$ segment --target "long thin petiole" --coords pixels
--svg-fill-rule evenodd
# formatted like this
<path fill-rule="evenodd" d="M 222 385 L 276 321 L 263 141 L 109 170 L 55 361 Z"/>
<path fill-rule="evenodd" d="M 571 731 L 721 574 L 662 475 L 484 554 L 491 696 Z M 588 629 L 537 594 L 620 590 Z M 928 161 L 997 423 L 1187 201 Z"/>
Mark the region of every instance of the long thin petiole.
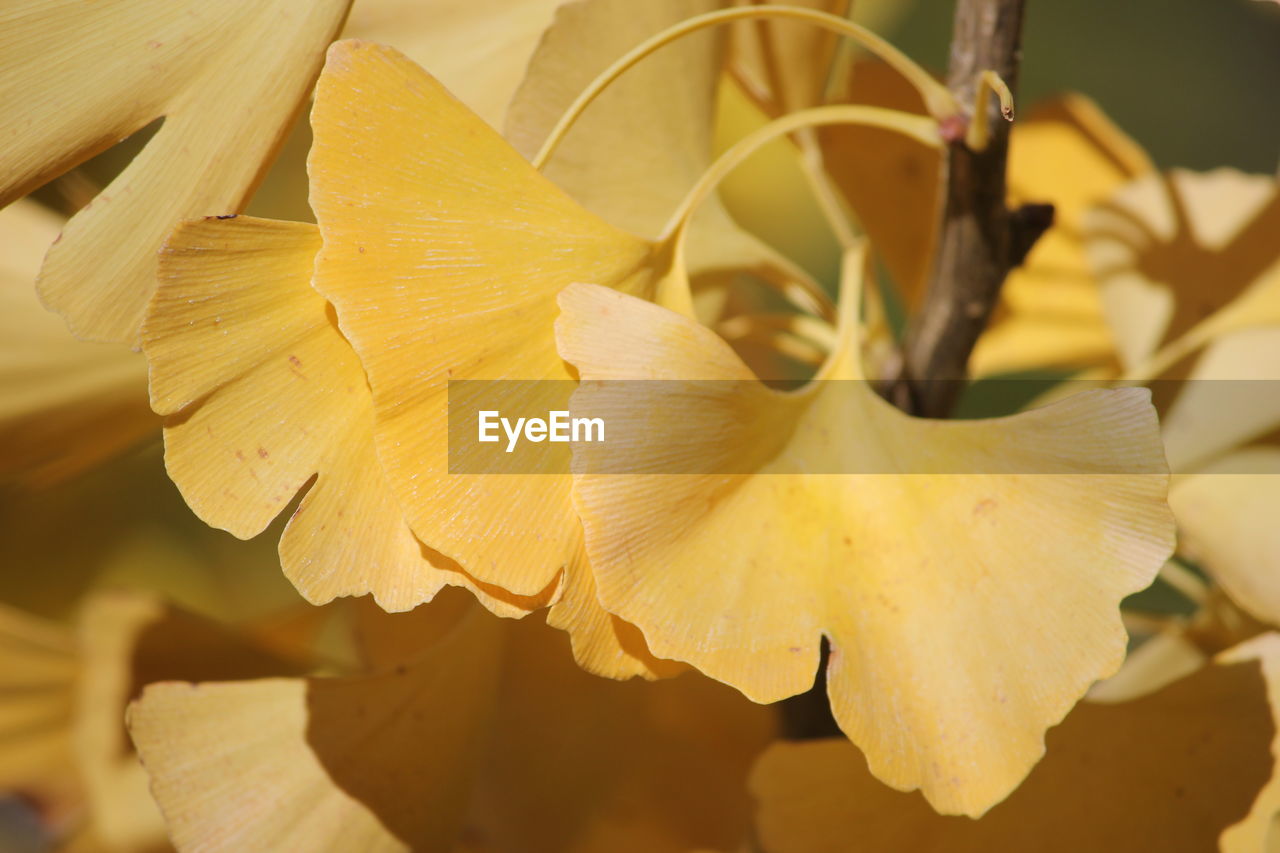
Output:
<path fill-rule="evenodd" d="M 789 258 L 766 247 L 766 256 L 761 266 L 747 269 L 772 286 L 791 303 L 802 310 L 828 320 L 835 318 L 835 308 L 828 295 L 810 274 Z"/>
<path fill-rule="evenodd" d="M 1203 605 L 1207 601 L 1209 588 L 1205 582 L 1193 572 L 1189 570 L 1174 560 L 1168 560 L 1160 570 L 1159 578 L 1190 601 L 1198 605 Z"/>
<path fill-rule="evenodd" d="M 664 239 L 685 228 L 692 213 L 721 181 L 759 149 L 773 140 L 802 129 L 827 125 L 858 124 L 899 132 L 928 146 L 940 149 L 943 145 L 937 123 L 933 118 L 906 113 L 886 108 L 861 105 L 831 105 L 798 111 L 777 119 L 742 138 L 720 156 L 699 179 L 679 205 L 663 231 Z"/>
<path fill-rule="evenodd" d="M 797 134 L 802 171 L 824 217 L 834 233 L 842 251 L 852 248 L 858 239 L 849 221 L 849 216 L 826 170 L 822 152 L 815 134 L 803 133 Z"/>
<path fill-rule="evenodd" d="M 949 90 L 937 81 L 924 69 L 892 45 L 869 30 L 836 15 L 799 7 L 761 5 L 720 10 L 690 18 L 659 33 L 643 42 L 621 57 L 594 79 L 569 107 L 551 131 L 532 161 L 535 168 L 543 168 L 565 135 L 585 109 L 615 80 L 627 70 L 658 49 L 684 36 L 706 28 L 738 20 L 770 18 L 797 20 L 822 27 L 858 42 L 904 76 L 922 94 L 928 112 L 939 120 L 959 113 L 959 108 Z"/>
<path fill-rule="evenodd" d="M 999 99 L 1002 116 L 1010 122 L 1014 117 L 1014 107 L 1012 94 L 1005 82 L 994 71 L 986 70 L 980 75 L 975 98 L 975 112 L 966 134 L 965 144 L 973 151 L 978 152 L 985 150 L 991 138 L 987 106 L 990 95 L 995 94 Z"/>

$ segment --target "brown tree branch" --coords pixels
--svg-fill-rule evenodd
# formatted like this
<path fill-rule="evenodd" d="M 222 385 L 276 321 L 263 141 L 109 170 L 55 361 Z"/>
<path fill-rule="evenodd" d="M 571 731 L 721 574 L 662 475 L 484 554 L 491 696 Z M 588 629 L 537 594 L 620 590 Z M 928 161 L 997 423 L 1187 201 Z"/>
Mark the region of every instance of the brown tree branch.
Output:
<path fill-rule="evenodd" d="M 984 151 L 975 152 L 964 146 L 965 126 L 949 128 L 951 139 L 942 168 L 945 187 L 939 243 L 924 302 L 907 335 L 902 373 L 887 394 L 903 410 L 930 417 L 944 417 L 951 411 L 966 376 L 968 356 L 988 320 L 1008 271 L 1020 263 L 1035 241 L 1052 222 L 1052 207 L 1032 204 L 1015 211 L 1007 210 L 1005 177 L 1009 129 L 994 98 L 989 98 L 991 139 Z M 1024 0 L 957 0 L 948 84 L 961 105 L 974 106 L 981 72 L 992 69 L 1014 90 L 1020 58 L 1020 38 Z M 786 736 L 803 739 L 839 735 L 839 729 L 831 715 L 825 688 L 826 642 L 816 687 L 781 703 Z"/>
<path fill-rule="evenodd" d="M 986 326 L 1007 273 L 1024 258 L 1032 243 L 1052 223 L 1052 210 L 1041 204 L 1010 212 L 1006 206 L 1006 169 L 1009 129 L 994 98 L 988 98 L 990 142 L 981 152 L 966 147 L 964 127 L 953 128 L 942 168 L 944 189 L 937 250 L 922 307 L 907 329 L 901 373 L 889 396 L 902 409 L 928 417 L 946 417 L 951 411 L 967 376 L 967 362 L 976 340 Z M 959 103 L 970 109 L 975 105 L 980 74 L 987 69 L 996 72 L 1015 92 L 1021 53 L 1021 30 L 1025 0 L 957 0 L 948 82 Z"/>

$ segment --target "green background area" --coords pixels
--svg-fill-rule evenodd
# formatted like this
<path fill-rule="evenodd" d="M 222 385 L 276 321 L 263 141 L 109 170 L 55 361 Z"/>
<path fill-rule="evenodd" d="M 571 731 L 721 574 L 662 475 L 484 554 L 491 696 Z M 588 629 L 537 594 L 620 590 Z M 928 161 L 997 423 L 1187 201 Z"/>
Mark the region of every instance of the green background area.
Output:
<path fill-rule="evenodd" d="M 1280 4 L 1269 0 L 1028 0 L 1024 30 L 1023 62 L 1018 101 L 1024 107 L 1052 94 L 1073 89 L 1089 96 L 1146 149 L 1158 166 L 1204 170 L 1225 165 L 1263 174 L 1276 172 L 1280 145 Z M 941 70 L 946 68 L 954 0 L 917 0 L 888 33 L 896 45 L 925 66 Z"/>

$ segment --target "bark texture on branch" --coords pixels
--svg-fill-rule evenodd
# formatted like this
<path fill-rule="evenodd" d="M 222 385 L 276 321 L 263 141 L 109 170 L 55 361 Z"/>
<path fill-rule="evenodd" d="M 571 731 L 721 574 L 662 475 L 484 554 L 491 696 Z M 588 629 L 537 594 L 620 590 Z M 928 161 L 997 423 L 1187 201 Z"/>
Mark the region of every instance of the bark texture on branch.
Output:
<path fill-rule="evenodd" d="M 1035 239 L 1051 223 L 1051 210 L 1041 205 L 1010 212 L 1006 206 L 1006 165 L 1010 124 L 1002 118 L 995 98 L 988 98 L 990 142 L 982 152 L 971 151 L 965 144 L 963 128 L 956 129 L 943 162 L 943 202 L 935 256 L 922 307 L 907 330 L 901 376 L 892 391 L 892 400 L 907 411 L 929 417 L 945 417 L 951 412 L 966 377 L 968 358 L 980 333 L 986 326 L 1008 271 L 1020 262 Z M 981 72 L 992 70 L 1016 93 L 1024 0 L 957 0 L 947 85 L 965 109 L 974 108 Z"/>
<path fill-rule="evenodd" d="M 951 410 L 966 378 L 969 354 L 986 324 L 1008 271 L 1020 263 L 1034 242 L 1052 222 L 1052 207 L 1032 204 L 1011 212 L 1007 208 L 1005 175 L 1010 124 L 1000 115 L 998 99 L 989 98 L 991 141 L 981 153 L 965 148 L 963 127 L 956 128 L 941 169 L 945 190 L 938 244 L 924 302 L 906 338 L 902 376 L 888 389 L 891 400 L 906 412 L 933 417 L 945 417 Z M 972 109 L 982 71 L 995 71 L 1014 91 L 1020 57 L 1020 38 L 1024 0 L 958 0 L 951 51 L 948 85 L 961 104 Z M 838 736 L 840 731 L 831 713 L 825 690 L 825 672 L 828 648 L 824 639 L 822 663 L 814 689 L 782 702 L 784 734 L 799 739 Z"/>

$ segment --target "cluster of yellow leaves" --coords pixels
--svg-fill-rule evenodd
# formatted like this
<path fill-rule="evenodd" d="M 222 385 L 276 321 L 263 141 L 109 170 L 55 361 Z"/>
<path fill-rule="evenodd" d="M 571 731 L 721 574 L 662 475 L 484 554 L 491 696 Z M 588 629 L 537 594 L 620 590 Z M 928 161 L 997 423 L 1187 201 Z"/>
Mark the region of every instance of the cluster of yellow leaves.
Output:
<path fill-rule="evenodd" d="M 832 740 L 776 744 L 757 762 L 750 785 L 760 804 L 758 823 L 765 848 L 778 853 L 830 853 L 848 849 L 848 838 L 858 838 L 858 848 L 870 851 L 1131 850 L 1204 851 L 1222 845 L 1225 850 L 1265 850 L 1275 801 L 1253 803 L 1274 774 L 1277 636 L 1270 635 L 1175 682 L 1121 704 L 1086 703 L 1049 734 L 1047 755 L 1018 790 L 977 822 L 934 814 L 919 798 L 885 788 L 868 773 L 864 762 L 846 742 Z"/>
<path fill-rule="evenodd" d="M 686 677 L 654 687 L 595 678 L 575 667 L 562 635 L 530 620 L 515 622 L 490 619 L 464 595 L 444 596 L 430 608 L 395 617 L 359 603 L 303 611 L 230 629 L 142 594 L 102 593 L 89 597 L 71 629 L 0 610 L 0 687 L 8 698 L 0 725 L 0 782 L 40 801 L 53 823 L 84 849 L 154 850 L 168 838 L 181 848 L 258 849 L 295 845 L 365 850 L 453 849 L 461 839 L 482 849 L 631 850 L 731 849 L 740 841 L 750 805 L 742 782 L 753 758 L 775 736 L 773 714 L 707 679 Z M 151 684 L 129 717 L 130 730 L 147 766 L 138 763 L 121 725 L 126 706 Z M 668 808 L 671 803 L 706 796 L 712 805 L 694 812 Z M 297 677 L 320 666 L 330 677 Z"/>
<path fill-rule="evenodd" d="M 843 851 L 855 837 L 861 849 L 1116 849 L 1260 850 L 1274 847 L 1275 789 L 1275 633 L 1244 640 L 1280 624 L 1275 606 L 1280 550 L 1271 517 L 1279 499 L 1273 444 L 1280 417 L 1266 382 L 1276 378 L 1277 303 L 1276 180 L 1223 169 L 1201 175 L 1180 170 L 1160 176 L 1141 151 L 1086 100 L 1071 96 L 1031 112 L 1014 128 L 1010 157 L 1010 203 L 1053 200 L 1056 223 L 1009 278 L 994 324 L 979 342 L 972 367 L 978 375 L 1068 368 L 1091 380 L 1129 385 L 1153 380 L 1169 462 L 1176 472 L 1168 499 L 1179 525 L 1179 556 L 1209 574 L 1203 581 L 1170 565 L 1170 580 L 1200 608 L 1190 618 L 1163 619 L 1115 680 L 1100 685 L 1096 704 L 1086 703 L 1049 736 L 1047 758 L 1010 797 L 975 824 L 933 815 L 919 798 L 884 789 L 872 754 L 861 760 L 844 740 L 774 746 L 758 764 L 752 779 L 763 846 L 774 851 Z M 906 199 L 879 224 L 917 248 L 928 244 L 927 181 L 914 181 L 921 155 L 895 138 L 896 182 Z M 920 280 L 882 243 L 883 260 L 912 300 L 911 284 Z M 872 193 L 877 185 L 864 166 L 860 192 Z M 1139 640 L 1152 631 L 1137 624 Z M 1210 661 L 1205 653 L 1229 647 Z"/>
<path fill-rule="evenodd" d="M 433 31 L 397 33 L 405 2 L 239 3 L 218 17 L 194 4 L 117 0 L 82 16 L 65 3 L 28 3 L 0 13 L 0 43 L 48 50 L 46 32 L 91 58 L 43 89 L 18 60 L 0 58 L 0 104 L 20 117 L 0 194 L 10 201 L 159 117 L 163 125 L 132 165 L 68 222 L 39 274 L 41 297 L 84 337 L 139 345 L 149 366 L 151 408 L 163 418 L 166 469 L 204 522 L 248 539 L 293 506 L 279 537 L 279 564 L 315 615 L 220 625 L 145 597 L 93 596 L 71 632 L 2 612 L 3 691 L 23 701 L 0 703 L 0 786 L 37 798 L 84 849 L 146 849 L 169 839 L 181 849 L 734 850 L 747 842 L 754 794 L 761 843 L 770 850 L 902 849 L 1077 848 L 1158 838 L 1259 849 L 1280 801 L 1271 752 L 1277 703 L 1273 634 L 1235 645 L 1280 618 L 1280 545 L 1271 526 L 1280 410 L 1265 402 L 1225 425 L 1189 384 L 1174 400 L 1129 387 L 1094 390 L 1004 418 L 953 423 L 908 418 L 871 390 L 885 339 L 862 236 L 916 308 L 931 252 L 942 142 L 929 94 L 881 62 L 849 65 L 845 86 L 831 86 L 836 37 L 793 21 L 745 21 L 681 38 L 622 75 L 542 157 L 559 116 L 618 57 L 666 27 L 737 4 L 707 0 L 543 2 L 440 2 Z M 1068 97 L 1035 112 L 1013 132 L 1010 201 L 1054 201 L 1059 220 L 1010 280 L 996 322 L 975 353 L 974 372 L 1071 367 L 1126 387 L 1160 377 L 1270 380 L 1280 315 L 1272 179 L 1228 173 L 1163 175 L 1087 101 Z M 18 361 L 0 423 L 20 441 L 2 471 L 28 486 L 71 476 L 153 432 L 139 405 L 140 358 L 49 335 L 14 347 L 66 383 L 52 384 Z M 451 473 L 449 382 L 514 380 L 500 407 L 525 413 L 570 409 L 648 428 L 639 443 L 574 447 L 534 473 Z M 840 264 L 838 313 L 823 304 L 820 260 L 797 263 L 739 224 L 770 218 L 743 209 L 768 177 L 718 187 L 719 169 L 770 139 L 770 155 L 824 221 Z M 1094 683 L 1119 669 L 1127 645 L 1120 600 L 1148 586 L 1174 549 L 1167 447 L 1182 554 L 1210 572 L 1233 624 L 1209 613 L 1166 625 L 1110 686 L 1116 705 L 1085 704 L 1044 740 Z M 364 39 L 334 42 L 315 87 L 308 172 L 315 225 L 239 216 L 344 22 L 350 33 L 397 41 L 408 54 Z M 847 739 L 773 746 L 774 703 L 812 687 L 825 639 L 830 709 Z M 820 368 L 805 388 L 784 394 L 764 383 L 799 342 Z M 815 316 L 760 314 L 738 285 L 769 280 Z M 74 436 L 85 419 L 99 433 L 70 459 L 41 424 L 53 416 Z M 754 134 L 738 146 L 717 143 L 717 110 L 731 103 Z M 785 136 L 771 119 L 846 98 L 871 112 L 814 113 Z M 1156 660 L 1158 650 L 1214 635 L 1226 652 Z M 47 244 L 45 215 L 24 201 L 5 212 Z M 1137 799 L 1123 804 L 1088 777 L 1102 761 Z M 1170 822 L 1153 821 L 1180 796 L 1209 803 Z M 669 473 L 690 459 L 715 461 L 716 473 Z M 846 14 L 847 3 L 812 0 L 804 8 Z M 32 260 L 0 275 L 29 284 Z M 675 420 L 669 394 L 696 401 Z M 768 333 L 725 342 L 733 325 Z M 382 609 L 334 599 L 368 594 Z M 493 51 L 459 54 L 453 40 Z"/>
<path fill-rule="evenodd" d="M 852 684 L 835 669 L 831 683 L 837 717 L 861 745 L 883 759 L 882 775 L 898 785 L 924 786 L 942 808 L 980 812 L 1014 786 L 1040 752 L 1040 736 L 1093 681 L 1117 667 L 1124 637 L 1114 608 L 1122 596 L 1145 586 L 1168 552 L 1161 467 L 1153 422 L 1138 396 L 1128 408 L 1103 398 L 997 431 L 930 424 L 914 442 L 962 470 L 1020 442 L 1028 455 L 1007 457 L 1005 479 L 976 478 L 954 494 L 928 498 L 909 487 L 889 511 L 883 502 L 910 480 L 838 480 L 837 489 L 867 494 L 857 510 L 826 494 L 788 494 L 785 478 L 761 477 L 773 498 L 752 498 L 753 488 L 716 487 L 744 504 L 715 515 L 749 527 L 780 517 L 779 544 L 797 566 L 821 579 L 807 590 L 796 574 L 765 585 L 751 567 L 777 564 L 773 546 L 743 538 L 740 553 L 705 551 L 691 535 L 718 541 L 725 533 L 687 511 L 703 502 L 696 485 L 667 492 L 655 525 L 631 532 L 617 520 L 652 502 L 642 486 L 615 482 L 607 529 L 621 544 L 597 537 L 591 483 L 578 482 L 576 514 L 567 474 L 451 475 L 447 461 L 448 381 L 464 379 L 569 379 L 565 361 L 594 379 L 596 363 L 637 368 L 608 378 L 703 378 L 707 354 L 642 350 L 630 338 L 655 339 L 648 320 L 621 314 L 589 355 L 552 335 L 558 293 L 578 281 L 652 299 L 679 273 L 668 247 L 635 238 L 584 211 L 419 69 L 393 50 L 347 41 L 332 48 L 313 109 L 312 197 L 321 237 L 312 280 L 306 277 L 316 245 L 307 227 L 241 222 L 189 226 L 166 249 L 160 291 L 143 334 L 158 409 L 177 413 L 167 429 L 171 471 L 206 517 L 239 533 L 255 533 L 319 470 L 281 545 L 286 568 L 315 599 L 373 588 L 392 606 L 413 606 L 448 581 L 493 587 L 524 599 L 555 596 L 554 621 L 567 604 L 579 618 L 560 621 L 577 637 L 585 663 L 609 641 L 606 675 L 658 672 L 618 616 L 636 625 L 661 656 L 685 661 L 765 702 L 805 691 L 813 679 L 820 633 L 863 661 Z M 1002 541 L 1012 570 L 1031 541 L 1042 542 L 1044 596 L 1058 595 L 1063 615 L 1112 610 L 1110 629 L 1091 631 L 1062 670 L 1060 694 L 1038 688 L 987 725 L 1009 731 L 1012 718 L 1026 728 L 1022 745 L 1006 736 L 999 747 L 969 716 L 947 720 L 945 710 L 1010 694 L 1039 653 L 1024 645 L 1024 661 L 996 660 L 989 676 L 928 681 L 939 664 L 927 650 L 879 675 L 865 664 L 917 638 L 916 620 L 933 616 L 925 606 L 904 617 L 886 594 L 892 576 L 916 577 L 913 588 L 892 593 L 905 602 L 944 577 L 907 568 L 946 565 L 942 558 L 901 554 L 868 540 L 860 549 L 801 558 L 795 548 L 814 537 L 813 508 L 826 503 L 836 515 L 827 535 L 849 541 L 880 525 L 887 543 L 913 518 L 953 514 L 961 526 L 985 505 L 1024 509 L 1021 528 L 994 518 L 989 542 Z M 371 479 L 382 472 L 408 526 L 426 548 L 457 562 L 452 576 L 404 592 L 393 563 L 422 557 L 398 551 L 378 561 L 365 586 L 315 588 L 355 562 L 323 537 L 347 532 L 363 557 L 392 536 L 373 533 L 397 517 L 390 499 L 351 500 L 350 474 L 325 470 L 335 451 L 349 467 Z M 881 628 L 840 628 L 829 619 L 861 605 L 841 599 L 824 617 L 808 606 L 847 584 L 821 561 L 845 565 L 888 618 Z M 1089 600 L 1061 601 L 1060 579 L 1077 565 L 1067 544 L 1101 530 L 1116 530 L 1088 560 L 1102 575 Z M 1082 445 L 1075 462 L 1044 441 L 1049 417 L 1070 437 L 1085 423 L 1115 433 L 1107 446 Z M 999 589 L 991 546 L 975 541 L 972 569 L 952 555 L 954 582 L 971 584 L 970 572 Z M 853 308 L 848 308 L 830 379 L 857 379 Z M 652 604 L 631 608 L 612 589 L 591 587 L 629 577 L 628 596 L 646 593 L 638 577 L 653 578 Z M 1065 541 L 1046 540 L 1041 532 L 1052 513 L 1079 514 L 1078 526 L 1058 524 Z M 1058 459 L 1043 493 L 1015 473 Z M 868 414 L 829 408 L 811 415 L 825 430 Z M 726 631 L 736 613 L 760 610 L 769 601 L 769 622 Z M 689 575 L 714 558 L 722 562 L 721 581 L 693 586 Z M 553 398 L 510 400 L 511 407 L 541 412 L 567 405 Z M 944 636 L 964 635 L 994 615 L 980 608 Z M 666 535 L 678 552 L 638 559 L 637 542 L 656 548 Z M 291 246 L 298 246 L 287 274 L 266 273 Z M 285 302 L 265 286 L 289 278 L 296 297 Z M 787 505 L 810 517 L 809 526 L 784 520 Z M 325 409 L 361 424 L 328 426 Z M 1009 594 L 1000 610 L 1024 608 L 1028 600 Z M 372 395 L 366 403 L 358 372 L 362 365 Z M 715 377 L 754 378 L 745 367 Z M 221 328 L 234 323 L 249 342 Z M 347 500 L 325 500 L 326 486 Z M 897 682 L 913 687 L 895 700 Z M 1009 638 L 1026 631 L 1010 621 Z"/>

